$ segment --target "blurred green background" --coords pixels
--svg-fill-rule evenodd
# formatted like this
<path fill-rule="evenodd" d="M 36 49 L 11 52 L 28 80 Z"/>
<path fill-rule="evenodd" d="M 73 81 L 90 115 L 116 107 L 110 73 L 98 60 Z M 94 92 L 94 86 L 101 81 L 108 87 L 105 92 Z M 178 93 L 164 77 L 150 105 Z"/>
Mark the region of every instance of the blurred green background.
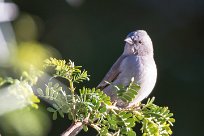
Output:
<path fill-rule="evenodd" d="M 155 59 L 158 69 L 158 78 L 156 86 L 150 96 L 156 96 L 156 104 L 169 107 L 175 116 L 176 122 L 173 128 L 173 135 L 178 136 L 199 136 L 203 135 L 204 107 L 203 104 L 204 91 L 203 87 L 204 75 L 204 0 L 142 0 L 52 0 L 14 0 L 19 9 L 19 15 L 12 23 L 18 40 L 26 41 L 32 39 L 44 45 L 49 45 L 55 48 L 60 53 L 62 58 L 67 60 L 71 58 L 77 65 L 81 65 L 88 71 L 91 76 L 91 81 L 85 84 L 90 87 L 96 87 L 111 66 L 122 53 L 124 44 L 124 39 L 129 32 L 140 29 L 146 30 L 149 34 L 153 42 L 155 55 Z M 71 123 L 67 120 L 59 118 L 57 121 L 52 121 L 52 126 L 47 135 L 52 136 L 60 135 Z M 92 131 L 86 134 L 82 132 L 81 135 L 95 135 Z"/>

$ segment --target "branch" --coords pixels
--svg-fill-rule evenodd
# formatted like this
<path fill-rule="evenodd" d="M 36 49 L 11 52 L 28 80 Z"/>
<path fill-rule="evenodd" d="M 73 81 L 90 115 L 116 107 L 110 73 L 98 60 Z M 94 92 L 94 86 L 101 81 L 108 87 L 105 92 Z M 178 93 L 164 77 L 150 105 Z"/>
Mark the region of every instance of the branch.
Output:
<path fill-rule="evenodd" d="M 60 136 L 75 136 L 81 131 L 83 127 L 83 123 L 81 122 L 74 122 L 76 123 L 72 123 L 72 125 Z"/>
<path fill-rule="evenodd" d="M 71 124 L 71 126 L 60 136 L 76 136 L 83 128 L 83 124 L 88 124 L 89 116 L 90 118 L 90 112 L 87 117 L 82 121 L 84 122 L 75 122 Z"/>

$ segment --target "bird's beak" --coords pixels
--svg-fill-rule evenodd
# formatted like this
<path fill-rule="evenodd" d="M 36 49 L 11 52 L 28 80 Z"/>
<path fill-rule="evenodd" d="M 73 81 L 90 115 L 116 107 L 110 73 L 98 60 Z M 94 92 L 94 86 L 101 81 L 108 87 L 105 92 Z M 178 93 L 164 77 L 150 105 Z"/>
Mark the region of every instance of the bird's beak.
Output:
<path fill-rule="evenodd" d="M 133 44 L 134 44 L 133 40 L 129 37 L 124 40 L 124 41 L 132 45 Z"/>

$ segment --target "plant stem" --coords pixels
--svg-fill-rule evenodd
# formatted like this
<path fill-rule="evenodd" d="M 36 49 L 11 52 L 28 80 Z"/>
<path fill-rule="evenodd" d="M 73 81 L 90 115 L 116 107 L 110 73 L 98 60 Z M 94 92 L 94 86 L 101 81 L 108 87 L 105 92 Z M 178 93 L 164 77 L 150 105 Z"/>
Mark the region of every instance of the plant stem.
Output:
<path fill-rule="evenodd" d="M 99 134 L 101 129 L 101 128 L 94 124 L 90 124 L 91 127 L 98 131 Z"/>
<path fill-rule="evenodd" d="M 75 111 L 76 109 L 76 105 L 75 94 L 74 93 L 75 89 L 73 85 L 73 82 L 70 80 L 69 79 L 71 93 L 72 97 L 73 105 L 73 110 L 72 114 L 74 122 L 76 119 Z"/>
<path fill-rule="evenodd" d="M 73 123 L 72 124 L 63 134 L 60 135 L 63 136 L 75 136 L 82 130 L 83 126 L 82 122 L 75 122 Z"/>
<path fill-rule="evenodd" d="M 71 125 L 61 136 L 76 136 L 83 128 L 83 124 L 88 124 L 89 119 L 90 115 L 90 112 L 87 117 L 82 121 L 84 122 L 73 122 Z"/>

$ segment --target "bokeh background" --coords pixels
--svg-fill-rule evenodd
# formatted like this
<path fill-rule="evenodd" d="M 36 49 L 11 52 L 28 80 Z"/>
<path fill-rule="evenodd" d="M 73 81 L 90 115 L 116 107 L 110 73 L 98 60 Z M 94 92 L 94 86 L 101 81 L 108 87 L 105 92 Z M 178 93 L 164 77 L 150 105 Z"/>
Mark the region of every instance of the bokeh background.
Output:
<path fill-rule="evenodd" d="M 154 45 L 155 59 L 158 69 L 158 80 L 153 92 L 150 96 L 156 96 L 156 104 L 161 105 L 168 106 L 175 115 L 176 122 L 173 128 L 173 135 L 178 136 L 199 136 L 203 135 L 204 108 L 203 104 L 204 94 L 204 23 L 204 0 L 151 0 L 153 1 L 145 0 L 72 0 L 13 0 L 17 7 L 18 11 L 16 18 L 8 21 L 0 22 L 2 29 L 10 22 L 14 32 L 17 44 L 21 50 L 26 52 L 30 49 L 23 48 L 27 43 L 28 48 L 34 46 L 45 49 L 48 53 L 53 51 L 55 56 L 68 60 L 69 59 L 73 60 L 77 65 L 81 65 L 88 71 L 91 76 L 91 80 L 84 85 L 91 87 L 95 87 L 101 80 L 105 74 L 123 51 L 124 39 L 129 32 L 140 29 L 144 29 L 149 33 Z M 58 136 L 71 124 L 68 120 L 59 118 L 58 120 L 52 121 L 51 114 L 44 112 L 35 114 L 34 122 L 37 114 L 40 118 L 43 132 L 38 135 Z M 1 125 L 0 132 L 3 136 L 12 135 L 23 135 L 10 126 Z M 28 118 L 32 115 L 25 115 L 20 113 L 17 117 L 24 118 Z M 25 121 L 22 125 L 31 126 L 36 123 L 30 123 Z M 92 131 L 88 133 L 80 133 L 80 135 L 95 135 Z M 31 129 L 29 135 L 36 135 L 35 131 Z M 33 51 L 38 57 L 38 48 Z M 19 57 L 26 58 L 25 53 Z M 7 67 L 1 68 L 6 71 Z M 44 110 L 43 104 L 40 108 Z M 11 134 L 13 130 L 16 134 Z M 6 121 L 11 118 L 8 116 Z"/>

